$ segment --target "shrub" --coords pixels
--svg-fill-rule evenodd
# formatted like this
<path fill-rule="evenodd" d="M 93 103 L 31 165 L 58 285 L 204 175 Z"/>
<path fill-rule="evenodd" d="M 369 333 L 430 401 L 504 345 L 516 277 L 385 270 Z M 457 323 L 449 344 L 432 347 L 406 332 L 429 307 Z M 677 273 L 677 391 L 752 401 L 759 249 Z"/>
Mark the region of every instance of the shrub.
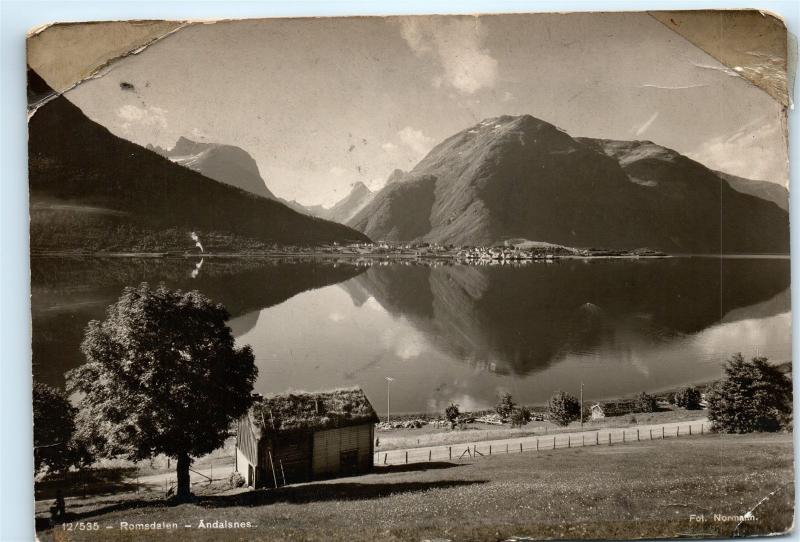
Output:
<path fill-rule="evenodd" d="M 515 404 L 510 393 L 504 392 L 500 397 L 495 409 L 498 415 L 504 420 L 511 416 L 515 408 Z"/>
<path fill-rule="evenodd" d="M 701 400 L 701 393 L 696 387 L 686 387 L 674 394 L 674 404 L 688 410 L 696 410 L 701 408 L 700 402 Z"/>
<path fill-rule="evenodd" d="M 745 433 L 757 431 L 775 432 L 782 429 L 791 430 L 792 418 L 792 382 L 774 366 L 770 365 L 765 357 L 756 357 L 747 362 L 741 354 L 735 354 L 729 359 L 725 368 L 725 378 L 713 386 L 707 395 L 708 404 L 708 417 L 715 431 L 730 433 Z"/>
<path fill-rule="evenodd" d="M 237 471 L 233 471 L 230 475 L 228 480 L 231 488 L 236 488 L 243 487 L 245 483 L 243 476 Z"/>
<path fill-rule="evenodd" d="M 656 412 L 658 409 L 657 401 L 655 397 L 644 392 L 643 392 L 637 396 L 635 402 L 635 408 L 634 406 L 636 412 L 645 413 Z"/>
<path fill-rule="evenodd" d="M 453 428 L 455 427 L 458 421 L 460 414 L 459 406 L 456 404 L 451 402 L 450 405 L 445 408 L 445 416 L 448 420 Z"/>
<path fill-rule="evenodd" d="M 559 425 L 565 426 L 580 418 L 581 407 L 578 400 L 573 396 L 562 391 L 558 391 L 552 396 L 548 402 L 549 420 Z"/>
<path fill-rule="evenodd" d="M 529 408 L 524 406 L 519 408 L 515 408 L 511 413 L 510 417 L 512 425 L 512 427 L 520 427 L 526 425 L 532 418 L 532 414 Z"/>
<path fill-rule="evenodd" d="M 581 409 L 582 415 L 582 421 L 586 422 L 590 420 L 591 420 L 591 405 L 588 404 L 584 404 Z"/>

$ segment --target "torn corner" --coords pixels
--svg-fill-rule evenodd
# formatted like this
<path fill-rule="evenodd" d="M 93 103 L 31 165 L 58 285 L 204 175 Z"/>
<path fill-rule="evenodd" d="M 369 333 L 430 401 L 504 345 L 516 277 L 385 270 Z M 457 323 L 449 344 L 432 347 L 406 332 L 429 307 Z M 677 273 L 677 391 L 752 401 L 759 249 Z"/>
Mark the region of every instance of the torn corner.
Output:
<path fill-rule="evenodd" d="M 782 19 L 772 13 L 755 10 L 697 10 L 693 11 L 658 11 L 648 12 L 651 16 L 722 64 L 727 74 L 740 76 L 765 92 L 785 107 L 791 105 L 788 86 L 789 72 L 794 73 L 794 67 L 789 65 L 788 44 L 788 31 Z"/>
<path fill-rule="evenodd" d="M 181 29 L 194 23 L 186 21 L 108 21 L 104 22 L 69 23 L 49 23 L 30 29 L 27 39 L 27 61 L 29 70 L 28 119 L 42 106 L 54 98 L 67 92 L 87 80 L 104 75 L 112 64 L 128 56 L 137 54 Z M 36 75 L 36 85 L 32 85 L 31 71 Z"/>

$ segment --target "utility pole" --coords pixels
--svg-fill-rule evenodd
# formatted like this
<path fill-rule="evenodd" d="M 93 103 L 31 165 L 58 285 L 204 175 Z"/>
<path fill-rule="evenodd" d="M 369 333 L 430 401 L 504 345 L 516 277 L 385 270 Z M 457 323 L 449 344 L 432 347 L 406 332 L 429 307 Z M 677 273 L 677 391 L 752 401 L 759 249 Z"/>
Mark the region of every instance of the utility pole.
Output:
<path fill-rule="evenodd" d="M 390 421 L 390 383 L 395 380 L 391 377 L 385 377 L 385 378 L 387 382 L 387 423 L 391 422 Z"/>
<path fill-rule="evenodd" d="M 583 431 L 583 389 L 584 385 L 581 381 L 580 388 L 580 430 Z"/>

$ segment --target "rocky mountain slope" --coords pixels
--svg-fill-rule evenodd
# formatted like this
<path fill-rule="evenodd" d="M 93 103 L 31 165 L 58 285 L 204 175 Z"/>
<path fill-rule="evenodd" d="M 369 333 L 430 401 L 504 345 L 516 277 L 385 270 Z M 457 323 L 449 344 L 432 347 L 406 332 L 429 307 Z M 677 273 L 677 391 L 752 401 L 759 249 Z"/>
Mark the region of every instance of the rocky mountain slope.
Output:
<path fill-rule="evenodd" d="M 787 212 L 789 211 L 789 192 L 786 187 L 772 182 L 760 180 L 754 180 L 733 175 L 718 171 L 713 172 L 721 177 L 735 190 L 742 193 L 751 195 L 774 203 Z"/>
<path fill-rule="evenodd" d="M 180 137 L 172 149 L 166 149 L 148 144 L 147 148 L 165 157 L 178 164 L 198 172 L 206 177 L 228 184 L 262 197 L 276 199 L 269 189 L 260 174 L 256 162 L 249 153 L 236 146 L 214 143 L 196 142 L 184 137 Z"/>
<path fill-rule="evenodd" d="M 322 214 L 315 215 L 326 219 L 341 223 L 346 223 L 370 202 L 374 194 L 368 187 L 361 182 L 356 182 L 353 186 L 349 194 L 330 208 L 322 210 Z"/>
<path fill-rule="evenodd" d="M 788 214 L 773 203 L 736 191 L 712 171 L 678 153 L 649 142 L 628 142 L 575 138 L 545 121 L 527 115 L 490 118 L 444 140 L 409 172 L 383 188 L 347 223 L 372 238 L 399 241 L 419 240 L 458 244 L 493 244 L 513 237 L 562 244 L 567 246 L 624 249 L 647 247 L 673 253 L 788 253 Z"/>
<path fill-rule="evenodd" d="M 363 182 L 356 182 L 348 194 L 331 207 L 325 207 L 321 205 L 305 206 L 294 200 L 290 201 L 281 200 L 288 206 L 298 211 L 309 215 L 344 224 L 351 219 L 372 200 L 374 194 Z"/>

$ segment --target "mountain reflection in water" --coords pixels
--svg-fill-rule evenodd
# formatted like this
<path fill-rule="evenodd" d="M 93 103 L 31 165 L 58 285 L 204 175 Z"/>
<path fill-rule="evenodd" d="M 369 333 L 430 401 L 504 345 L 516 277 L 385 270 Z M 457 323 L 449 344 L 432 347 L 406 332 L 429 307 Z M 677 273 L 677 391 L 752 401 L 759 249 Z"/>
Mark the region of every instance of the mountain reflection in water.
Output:
<path fill-rule="evenodd" d="M 34 378 L 58 386 L 64 385 L 63 373 L 85 362 L 79 346 L 89 320 L 104 318 L 106 307 L 117 300 L 124 287 L 146 282 L 155 285 L 162 283 L 173 289 L 198 290 L 216 302 L 222 303 L 233 317 L 230 325 L 235 335 L 245 333 L 257 323 L 259 310 L 281 303 L 299 293 L 349 279 L 364 270 L 352 265 L 301 259 L 281 260 L 257 259 L 209 259 L 201 260 L 178 258 L 32 258 L 32 340 Z"/>
<path fill-rule="evenodd" d="M 63 386 L 63 372 L 84 362 L 79 347 L 88 320 L 102 318 L 108 305 L 118 298 L 123 288 L 143 281 L 186 290 L 196 289 L 227 307 L 233 318 L 228 322 L 239 343 L 253 344 L 259 371 L 257 391 L 264 393 L 352 385 L 363 387 L 380 413 L 386 412 L 386 376 L 392 376 L 392 412 L 439 411 L 452 400 L 467 408 L 491 407 L 499 391 L 510 391 L 519 402 L 544 402 L 557 388 L 575 393 L 583 380 L 588 400 L 663 389 L 719 377 L 723 361 L 733 352 L 765 355 L 776 361 L 790 360 L 789 259 L 676 258 L 653 260 L 565 260 L 557 264 L 534 264 L 521 267 L 401 264 L 363 266 L 319 260 L 233 260 L 206 258 L 200 268 L 196 259 L 36 258 L 32 260 L 33 365 L 35 379 Z"/>
<path fill-rule="evenodd" d="M 258 388 L 263 392 L 357 384 L 364 387 L 384 413 L 385 375 L 397 378 L 392 388 L 393 411 L 436 411 L 452 399 L 467 407 L 491 407 L 499 390 L 509 390 L 521 401 L 544 402 L 555 389 L 575 390 L 584 379 L 589 399 L 656 390 L 719 377 L 723 361 L 733 352 L 767 355 L 779 362 L 790 358 L 789 260 L 769 259 L 678 258 L 661 260 L 623 261 L 566 260 L 557 265 L 501 266 L 497 267 L 400 265 L 376 266 L 339 285 L 309 292 L 262 312 L 257 326 L 239 339 L 254 346 L 261 373 Z"/>

